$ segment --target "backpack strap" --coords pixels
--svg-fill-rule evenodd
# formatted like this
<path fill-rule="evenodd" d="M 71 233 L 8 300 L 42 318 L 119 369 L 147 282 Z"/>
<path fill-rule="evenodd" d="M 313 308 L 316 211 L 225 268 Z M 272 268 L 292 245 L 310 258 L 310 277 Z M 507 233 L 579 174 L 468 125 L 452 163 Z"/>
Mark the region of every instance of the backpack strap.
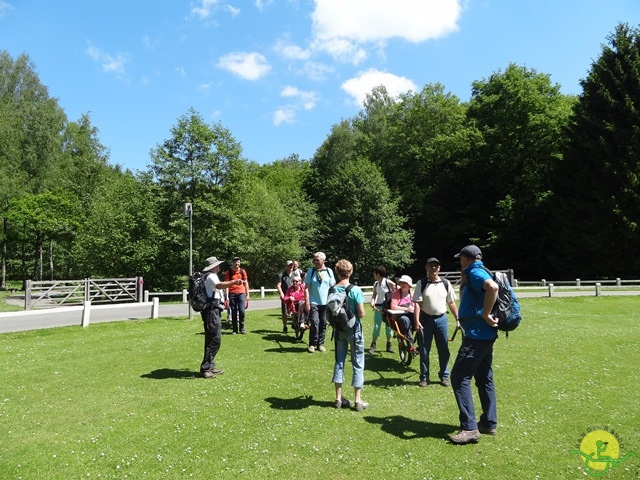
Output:
<path fill-rule="evenodd" d="M 420 280 L 422 293 L 426 288 L 427 284 L 435 284 L 442 283 L 445 287 L 445 288 L 447 295 L 448 295 L 450 287 L 450 283 L 446 278 L 442 278 L 438 281 L 436 282 L 432 282 L 428 280 L 428 277 L 425 277 Z"/>
<path fill-rule="evenodd" d="M 352 314 L 348 300 L 349 298 L 349 294 L 353 286 L 352 284 L 348 284 L 346 288 L 345 289 L 345 298 L 344 302 L 345 308 L 345 312 L 347 313 L 347 317 L 350 319 L 352 316 Z"/>

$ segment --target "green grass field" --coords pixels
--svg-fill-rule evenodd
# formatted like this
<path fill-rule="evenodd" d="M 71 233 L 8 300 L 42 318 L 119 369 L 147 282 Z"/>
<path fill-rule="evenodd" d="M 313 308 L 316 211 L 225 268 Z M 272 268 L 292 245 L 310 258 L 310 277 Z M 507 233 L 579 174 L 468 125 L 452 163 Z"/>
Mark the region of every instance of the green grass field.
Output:
<path fill-rule="evenodd" d="M 523 299 L 524 323 L 505 340 L 502 334 L 495 347 L 494 366 L 498 398 L 499 436 L 483 436 L 477 445 L 454 446 L 446 438 L 458 429 L 457 410 L 451 389 L 436 385 L 418 388 L 418 362 L 405 369 L 394 354 L 367 355 L 364 397 L 371 405 L 365 412 L 333 409 L 333 347 L 326 353 L 306 354 L 306 345 L 280 333 L 279 311 L 248 311 L 248 335 L 231 335 L 225 330 L 217 363 L 226 373 L 210 381 L 198 376 L 203 339 L 200 320 L 168 319 L 92 324 L 88 328 L 72 327 L 0 335 L 0 479 L 152 478 L 417 479 L 580 479 L 592 477 L 578 451 L 581 440 L 593 430 L 614 430 L 620 457 L 630 452 L 638 454 L 610 467 L 600 478 L 611 479 L 640 478 L 640 374 L 640 297 L 583 297 L 547 299 Z M 367 309 L 365 337 L 368 346 L 372 317 Z M 460 338 L 451 344 L 454 358 Z"/>

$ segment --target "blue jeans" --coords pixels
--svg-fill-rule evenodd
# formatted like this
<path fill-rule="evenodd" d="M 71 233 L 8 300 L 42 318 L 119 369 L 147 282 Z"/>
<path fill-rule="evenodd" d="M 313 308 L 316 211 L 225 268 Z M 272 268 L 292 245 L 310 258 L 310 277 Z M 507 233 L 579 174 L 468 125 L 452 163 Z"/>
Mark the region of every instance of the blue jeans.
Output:
<path fill-rule="evenodd" d="M 429 358 L 432 341 L 435 337 L 435 343 L 437 348 L 439 361 L 439 370 L 438 375 L 441 380 L 449 377 L 449 370 L 448 365 L 450 357 L 450 353 L 448 343 L 448 321 L 446 313 L 438 317 L 428 315 L 421 310 L 419 319 L 422 326 L 422 331 L 418 335 L 418 340 L 420 359 L 420 380 L 429 381 L 429 369 L 430 365 Z"/>
<path fill-rule="evenodd" d="M 232 328 L 233 332 L 238 332 L 238 327 L 239 325 L 240 331 L 244 331 L 245 313 L 245 308 L 246 294 L 239 294 L 229 293 L 229 305 L 231 310 L 232 324 Z"/>
<path fill-rule="evenodd" d="M 482 414 L 480 418 L 480 423 L 489 428 L 497 427 L 496 396 L 492 368 L 493 346 L 495 340 L 476 340 L 464 338 L 453 366 L 451 374 L 451 382 L 459 411 L 460 428 L 464 430 L 473 430 L 477 428 L 471 385 L 471 377 L 475 378 L 475 380 L 482 409 Z"/>
<path fill-rule="evenodd" d="M 332 383 L 344 384 L 344 370 L 348 349 L 351 348 L 351 360 L 353 371 L 351 386 L 355 388 L 362 388 L 364 383 L 364 364 L 365 360 L 364 347 L 364 338 L 360 321 L 356 321 L 355 327 L 346 331 L 335 331 L 335 362 Z"/>
<path fill-rule="evenodd" d="M 309 334 L 309 346 L 319 347 L 323 345 L 326 337 L 326 322 L 325 317 L 326 305 L 321 305 L 311 304 L 310 307 L 309 321 L 310 325 Z"/>

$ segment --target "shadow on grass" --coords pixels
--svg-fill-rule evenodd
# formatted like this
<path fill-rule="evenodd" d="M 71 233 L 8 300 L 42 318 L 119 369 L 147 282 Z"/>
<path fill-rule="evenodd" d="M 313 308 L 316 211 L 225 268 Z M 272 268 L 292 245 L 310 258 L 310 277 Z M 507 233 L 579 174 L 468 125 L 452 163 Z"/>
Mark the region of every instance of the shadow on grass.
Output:
<path fill-rule="evenodd" d="M 398 438 L 408 440 L 422 438 L 439 438 L 448 439 L 449 434 L 458 428 L 454 425 L 419 421 L 398 415 L 387 417 L 377 417 L 365 416 L 364 420 L 372 424 L 379 424 L 384 432 L 393 435 Z"/>
<path fill-rule="evenodd" d="M 416 371 L 410 366 L 408 367 L 401 363 L 398 353 L 394 355 L 390 354 L 382 355 L 374 354 L 372 355 L 367 355 L 365 361 L 366 369 L 370 371 L 381 372 L 399 372 L 403 373 Z M 412 364 L 419 369 L 419 359 L 416 358 Z"/>
<path fill-rule="evenodd" d="M 163 380 L 166 379 L 183 379 L 198 378 L 202 375 L 198 372 L 185 369 L 174 369 L 164 368 L 162 369 L 158 369 L 146 374 L 141 375 L 142 378 L 147 378 Z"/>
<path fill-rule="evenodd" d="M 273 397 L 266 398 L 265 400 L 271 404 L 271 408 L 281 410 L 300 410 L 314 406 L 334 408 L 334 402 L 314 400 L 313 396 L 307 395 L 303 395 L 298 397 L 288 399 Z"/>

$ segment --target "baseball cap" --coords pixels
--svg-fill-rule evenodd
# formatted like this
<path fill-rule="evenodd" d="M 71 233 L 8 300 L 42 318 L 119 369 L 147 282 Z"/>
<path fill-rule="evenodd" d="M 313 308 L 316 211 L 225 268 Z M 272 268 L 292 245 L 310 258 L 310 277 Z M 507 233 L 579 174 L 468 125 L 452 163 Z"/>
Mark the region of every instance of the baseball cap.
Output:
<path fill-rule="evenodd" d="M 458 254 L 454 255 L 454 258 L 458 258 L 461 256 L 463 256 L 474 259 L 479 255 L 482 255 L 480 248 L 475 245 L 471 244 L 473 245 L 468 245 L 463 248 Z"/>
<path fill-rule="evenodd" d="M 439 260 L 435 257 L 431 257 L 427 259 L 426 263 L 434 263 L 441 264 Z"/>

